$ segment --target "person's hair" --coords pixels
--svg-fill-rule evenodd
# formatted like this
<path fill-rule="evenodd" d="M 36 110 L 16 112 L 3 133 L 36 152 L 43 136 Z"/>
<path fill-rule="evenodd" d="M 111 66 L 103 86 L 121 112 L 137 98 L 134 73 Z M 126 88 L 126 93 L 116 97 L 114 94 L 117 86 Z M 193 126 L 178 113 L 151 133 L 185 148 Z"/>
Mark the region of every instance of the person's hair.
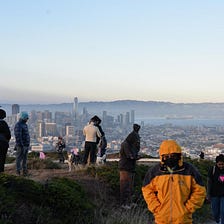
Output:
<path fill-rule="evenodd" d="M 224 155 L 223 154 L 219 154 L 216 158 L 215 160 L 217 164 L 219 162 L 224 162 Z"/>
<path fill-rule="evenodd" d="M 92 122 L 100 124 L 101 123 L 101 119 L 96 115 L 90 119 L 90 122 Z"/>
<path fill-rule="evenodd" d="M 0 119 L 4 119 L 6 116 L 6 112 L 2 109 L 0 109 Z"/>

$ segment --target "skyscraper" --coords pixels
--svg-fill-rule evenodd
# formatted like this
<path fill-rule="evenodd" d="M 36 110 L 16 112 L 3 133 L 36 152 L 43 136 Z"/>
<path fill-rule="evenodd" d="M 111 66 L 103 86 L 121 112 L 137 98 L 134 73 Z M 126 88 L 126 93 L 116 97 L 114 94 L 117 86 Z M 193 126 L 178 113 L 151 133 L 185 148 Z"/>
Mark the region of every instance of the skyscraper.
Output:
<path fill-rule="evenodd" d="M 12 107 L 12 115 L 15 115 L 19 113 L 20 112 L 20 108 L 18 104 L 13 104 Z"/>
<path fill-rule="evenodd" d="M 76 121 L 77 120 L 78 114 L 78 98 L 76 97 L 74 98 L 73 109 L 73 117 Z"/>
<path fill-rule="evenodd" d="M 130 119 L 131 124 L 134 124 L 135 120 L 135 110 L 131 110 L 131 121 Z"/>

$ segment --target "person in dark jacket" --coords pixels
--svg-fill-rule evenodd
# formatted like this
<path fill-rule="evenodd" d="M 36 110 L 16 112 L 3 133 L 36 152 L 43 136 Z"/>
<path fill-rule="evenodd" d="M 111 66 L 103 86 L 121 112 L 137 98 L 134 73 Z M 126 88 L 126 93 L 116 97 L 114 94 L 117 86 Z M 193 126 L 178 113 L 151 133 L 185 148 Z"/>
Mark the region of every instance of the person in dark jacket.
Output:
<path fill-rule="evenodd" d="M 100 141 L 99 144 L 99 153 L 100 157 L 103 157 L 106 153 L 107 144 L 107 140 L 105 136 L 106 135 L 102 136 Z M 105 160 L 106 162 L 106 159 Z"/>
<path fill-rule="evenodd" d="M 56 144 L 56 150 L 58 153 L 59 163 L 64 163 L 65 158 L 64 157 L 64 150 L 66 146 L 64 139 L 60 136 L 58 138 L 58 142 Z"/>
<path fill-rule="evenodd" d="M 139 157 L 138 154 L 140 150 L 140 137 L 139 135 L 140 125 L 136 124 L 133 125 L 133 130 L 126 138 L 122 143 L 121 145 L 120 154 L 119 166 L 120 180 L 120 202 L 121 206 L 125 208 L 129 208 L 132 204 L 132 200 L 131 199 L 133 194 L 134 180 L 135 169 L 136 165 L 136 161 Z"/>
<path fill-rule="evenodd" d="M 4 172 L 4 169 L 6 157 L 9 146 L 9 142 L 11 138 L 11 133 L 9 128 L 8 125 L 5 120 L 3 120 L 6 116 L 6 112 L 2 109 L 0 109 L 0 172 Z"/>
<path fill-rule="evenodd" d="M 100 126 L 101 122 L 101 119 L 96 115 L 90 119 L 90 122 L 93 122 L 95 126 L 97 126 L 101 134 L 101 137 L 104 136 L 105 136 L 105 134 L 103 130 L 101 124 Z M 97 135 L 96 142 L 98 145 L 99 143 L 101 138 L 99 137 Z"/>
<path fill-rule="evenodd" d="M 217 223 L 224 224 L 224 155 L 222 154 L 221 154 L 216 157 L 216 162 L 215 166 L 211 167 L 208 172 L 207 189 L 207 200 L 211 202 L 211 208 L 213 216 L 216 222 Z M 221 223 L 220 221 L 221 218 Z"/>
<path fill-rule="evenodd" d="M 98 146 L 98 151 L 99 151 L 98 153 L 100 157 L 104 157 L 102 156 L 106 153 L 107 141 L 105 135 L 105 133 L 102 128 L 101 123 L 101 119 L 96 115 L 89 120 L 92 121 L 93 121 L 95 126 L 97 126 L 101 134 L 101 137 L 96 136 L 96 143 Z M 106 160 L 105 158 L 105 160 L 104 163 Z"/>
<path fill-rule="evenodd" d="M 21 174 L 21 170 L 23 170 L 23 174 L 25 177 L 28 173 L 27 172 L 27 156 L 30 145 L 30 137 L 27 124 L 29 117 L 27 112 L 24 111 L 20 113 L 20 117 L 19 120 L 16 124 L 14 130 L 15 137 L 16 143 L 15 150 L 16 148 L 16 171 L 19 176 Z"/>

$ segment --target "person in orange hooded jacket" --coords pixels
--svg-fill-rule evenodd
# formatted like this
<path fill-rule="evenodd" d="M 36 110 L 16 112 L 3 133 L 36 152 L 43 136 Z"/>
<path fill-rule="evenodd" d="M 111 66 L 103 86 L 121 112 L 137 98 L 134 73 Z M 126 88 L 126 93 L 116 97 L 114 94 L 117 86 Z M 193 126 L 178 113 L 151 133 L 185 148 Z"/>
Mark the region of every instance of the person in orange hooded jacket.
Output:
<path fill-rule="evenodd" d="M 160 158 L 160 163 L 150 168 L 145 176 L 142 188 L 143 196 L 147 204 L 149 210 L 153 213 L 156 224 L 192 224 L 192 215 L 196 210 L 202 206 L 206 196 L 206 189 L 204 185 L 200 174 L 196 168 L 189 163 L 183 162 L 181 147 L 173 140 L 164 140 L 160 146 L 159 152 Z"/>

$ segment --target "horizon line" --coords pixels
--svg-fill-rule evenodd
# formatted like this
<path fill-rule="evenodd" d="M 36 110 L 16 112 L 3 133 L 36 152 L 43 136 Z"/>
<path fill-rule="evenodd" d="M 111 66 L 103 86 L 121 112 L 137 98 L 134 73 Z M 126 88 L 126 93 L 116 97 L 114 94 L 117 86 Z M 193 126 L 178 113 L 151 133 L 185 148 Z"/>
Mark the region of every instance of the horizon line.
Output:
<path fill-rule="evenodd" d="M 173 102 L 169 101 L 153 100 L 140 100 L 126 99 L 123 99 L 119 100 L 112 100 L 108 101 L 98 100 L 100 101 L 95 100 L 83 101 L 77 102 L 80 103 L 112 103 L 122 101 L 140 102 L 148 103 L 149 102 L 162 103 L 179 104 L 223 104 L 224 102 L 210 102 L 212 101 L 204 102 Z M 1 107 L 2 107 L 1 105 L 11 105 L 15 104 L 24 105 L 53 105 L 68 104 L 72 104 L 75 102 L 67 102 L 53 103 L 47 102 L 49 103 L 40 102 L 32 103 L 26 102 L 28 103 L 23 102 L 19 102 L 17 103 L 13 102 L 9 101 L 11 102 L 6 102 L 0 103 L 0 108 Z"/>

